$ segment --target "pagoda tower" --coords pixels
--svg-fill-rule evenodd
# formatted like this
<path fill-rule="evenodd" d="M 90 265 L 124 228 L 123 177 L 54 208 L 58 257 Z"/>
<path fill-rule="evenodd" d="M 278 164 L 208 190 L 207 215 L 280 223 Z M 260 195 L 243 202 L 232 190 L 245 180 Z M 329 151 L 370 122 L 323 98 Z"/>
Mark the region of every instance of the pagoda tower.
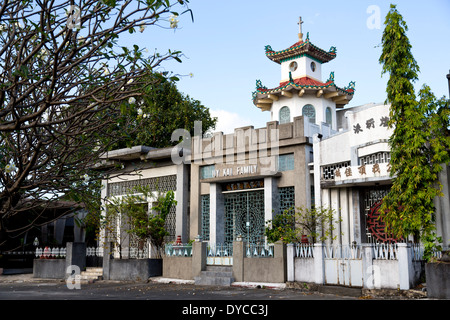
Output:
<path fill-rule="evenodd" d="M 322 79 L 322 65 L 336 58 L 336 48 L 332 46 L 328 52 L 310 43 L 309 32 L 304 42 L 301 26 L 303 22 L 300 16 L 299 27 L 300 25 L 299 41 L 295 43 L 286 49 L 279 51 L 274 51 L 270 45 L 265 46 L 265 54 L 271 60 L 281 65 L 281 80 L 278 86 L 272 89 L 263 86 L 260 80 L 256 80 L 256 90 L 253 94 L 253 103 L 263 111 L 271 111 L 271 121 L 277 120 L 281 124 L 293 121 L 293 117 L 302 116 L 309 117 L 309 122 L 318 124 L 325 123 L 330 125 L 332 129 L 336 130 L 336 108 L 343 108 L 352 99 L 355 89 L 355 82 L 350 82 L 349 86 L 342 88 L 335 85 L 333 71 L 324 83 Z"/>

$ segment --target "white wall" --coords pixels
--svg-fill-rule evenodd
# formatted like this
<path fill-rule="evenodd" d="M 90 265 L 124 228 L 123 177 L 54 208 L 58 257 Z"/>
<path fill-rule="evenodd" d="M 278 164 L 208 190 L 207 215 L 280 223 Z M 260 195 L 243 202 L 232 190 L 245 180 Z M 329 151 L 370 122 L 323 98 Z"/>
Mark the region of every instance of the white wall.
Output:
<path fill-rule="evenodd" d="M 281 63 L 281 81 L 279 82 L 289 81 L 289 66 L 293 61 L 297 62 L 298 67 L 292 74 L 293 79 L 307 76 L 316 80 L 321 81 L 322 77 L 321 63 L 314 60 L 306 56 L 291 60 Z M 316 67 L 315 66 L 315 71 L 312 71 L 311 66 L 311 62 L 314 62 Z"/>
<path fill-rule="evenodd" d="M 284 97 L 280 97 L 278 101 L 274 101 L 272 106 L 271 113 L 272 118 L 271 121 L 279 121 L 279 113 L 280 109 L 284 106 L 288 106 L 290 108 L 291 120 L 289 121 L 293 121 L 293 118 L 302 115 L 302 110 L 305 105 L 310 104 L 314 106 L 316 114 L 316 119 L 315 123 L 319 125 L 326 122 L 326 116 L 325 111 L 327 107 L 330 107 L 332 112 L 332 129 L 336 130 L 337 126 L 336 117 L 336 104 L 331 100 L 323 97 L 318 98 L 313 94 L 306 94 L 300 98 L 295 90 L 292 98 Z"/>

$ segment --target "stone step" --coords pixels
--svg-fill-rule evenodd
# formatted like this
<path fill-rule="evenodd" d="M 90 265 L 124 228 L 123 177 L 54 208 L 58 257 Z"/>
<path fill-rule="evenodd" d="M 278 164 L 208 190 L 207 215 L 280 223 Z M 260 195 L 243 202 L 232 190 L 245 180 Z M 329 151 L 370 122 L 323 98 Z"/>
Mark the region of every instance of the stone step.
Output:
<path fill-rule="evenodd" d="M 232 266 L 207 266 L 205 271 L 201 272 L 200 276 L 195 277 L 195 285 L 209 285 L 226 286 L 230 286 L 234 281 L 232 274 Z"/>
<path fill-rule="evenodd" d="M 235 280 L 231 277 L 207 277 L 200 275 L 202 276 L 196 277 L 195 278 L 195 285 L 208 285 L 227 286 L 231 286 L 231 285 L 234 281 Z"/>
<path fill-rule="evenodd" d="M 208 277 L 232 277 L 232 272 L 230 271 L 202 271 L 202 274 Z"/>
<path fill-rule="evenodd" d="M 85 272 L 99 273 L 103 273 L 103 268 L 101 267 L 87 267 Z"/>
<path fill-rule="evenodd" d="M 228 272 L 232 272 L 232 266 L 219 266 L 207 265 L 206 267 L 206 271 L 213 271 Z"/>
<path fill-rule="evenodd" d="M 86 271 L 82 271 L 80 276 L 81 280 L 81 283 L 92 283 L 98 280 L 102 280 L 103 278 L 103 268 L 99 268 L 89 267 L 85 269 L 87 270 Z"/>

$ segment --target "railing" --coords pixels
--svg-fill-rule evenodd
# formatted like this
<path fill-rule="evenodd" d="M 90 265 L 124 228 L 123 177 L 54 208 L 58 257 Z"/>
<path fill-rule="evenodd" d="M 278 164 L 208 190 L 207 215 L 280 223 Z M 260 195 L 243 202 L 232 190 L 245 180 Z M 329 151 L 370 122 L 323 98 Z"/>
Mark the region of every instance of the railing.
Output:
<path fill-rule="evenodd" d="M 357 244 L 343 245 L 339 245 L 334 244 L 330 245 L 326 245 L 324 248 L 325 259 L 361 259 L 362 257 L 362 253 L 361 246 Z"/>
<path fill-rule="evenodd" d="M 64 259 L 66 256 L 66 248 L 64 247 L 54 247 L 52 248 L 48 247 L 42 248 L 38 247 L 37 249 L 36 247 L 35 254 L 36 258 L 41 259 Z"/>
<path fill-rule="evenodd" d="M 207 257 L 231 257 L 233 254 L 233 244 L 231 243 L 220 244 L 210 243 L 207 246 Z"/>
<path fill-rule="evenodd" d="M 213 243 L 209 243 L 206 247 L 206 261 L 207 265 L 223 265 L 228 266 L 233 264 L 233 243 L 217 244 Z"/>
<path fill-rule="evenodd" d="M 398 247 L 396 243 L 375 243 L 373 247 L 373 258 L 376 260 L 398 260 Z"/>
<path fill-rule="evenodd" d="M 86 256 L 89 257 L 103 257 L 103 248 L 101 247 L 87 247 L 86 250 Z"/>
<path fill-rule="evenodd" d="M 294 244 L 295 252 L 294 250 L 295 256 L 293 257 L 298 258 L 314 258 L 314 245 L 312 244 L 296 243 Z"/>
<path fill-rule="evenodd" d="M 192 245 L 188 244 L 177 245 L 171 244 L 166 244 L 165 247 L 165 255 L 168 257 L 192 257 Z"/>
<path fill-rule="evenodd" d="M 423 261 L 424 247 L 422 244 L 413 243 L 415 244 L 412 244 L 411 249 L 412 260 L 415 261 Z M 448 251 L 449 249 L 448 247 L 444 247 L 443 250 L 441 251 L 434 251 L 432 255 L 434 258 L 439 259 L 442 257 L 442 252 L 443 251 Z"/>
<path fill-rule="evenodd" d="M 248 244 L 247 247 L 246 252 L 246 256 L 249 257 L 269 258 L 274 257 L 274 248 L 273 244 L 266 244 L 268 245 L 262 244 Z"/>

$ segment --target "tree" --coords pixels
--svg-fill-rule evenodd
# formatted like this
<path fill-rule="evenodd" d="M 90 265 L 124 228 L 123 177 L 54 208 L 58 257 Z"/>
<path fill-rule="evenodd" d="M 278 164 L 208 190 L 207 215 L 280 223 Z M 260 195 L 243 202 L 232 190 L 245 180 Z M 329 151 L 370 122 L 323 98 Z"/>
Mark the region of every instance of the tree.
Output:
<path fill-rule="evenodd" d="M 334 210 L 330 208 L 320 207 L 307 208 L 303 207 L 297 207 L 295 211 L 293 207 L 276 215 L 273 220 L 268 220 L 265 232 L 268 242 L 273 243 L 281 239 L 286 243 L 300 242 L 303 236 L 307 236 L 310 243 L 322 242 L 330 239 L 335 240 L 337 236 L 335 233 L 337 223 L 341 221 L 341 219 L 336 219 Z"/>
<path fill-rule="evenodd" d="M 169 29 L 177 27 L 176 7 L 189 11 L 186 6 L 187 0 L 118 1 L 112 0 L 94 1 L 90 0 L 70 1 L 4 1 L 0 4 L 0 245 L 9 238 L 18 236 L 36 225 L 41 225 L 59 217 L 61 212 L 66 213 L 77 209 L 80 205 L 72 203 L 68 208 L 67 203 L 59 200 L 69 193 L 73 193 L 101 177 L 90 169 L 100 156 L 122 137 L 117 130 L 111 130 L 118 125 L 116 121 L 125 110 L 134 107 L 134 101 L 140 94 L 137 88 L 153 85 L 171 75 L 157 72 L 160 65 L 168 59 L 180 60 L 181 52 L 170 51 L 164 54 L 156 53 L 145 56 L 144 48 L 135 45 L 131 48 L 121 46 L 118 37 L 125 33 L 145 32 L 146 27 L 164 25 Z M 147 82 L 149 74 L 158 74 L 151 83 Z M 50 214 L 55 207 L 63 209 L 57 214 Z M 108 143 L 99 143 L 106 134 L 109 138 Z"/>
<path fill-rule="evenodd" d="M 407 25 L 397 10 L 395 5 L 391 5 L 390 10 L 386 17 L 382 41 L 382 52 L 379 61 L 383 66 L 382 73 L 389 73 L 389 79 L 387 85 L 387 103 L 390 103 L 390 117 L 389 126 L 394 129 L 389 141 L 391 152 L 391 173 L 393 184 L 380 209 L 382 219 L 385 221 L 387 230 L 398 238 L 406 238 L 411 235 L 420 237 L 425 241 L 435 241 L 435 235 L 434 214 L 435 210 L 434 201 L 436 197 L 442 195 L 442 186 L 438 180 L 438 175 L 442 168 L 441 164 L 447 164 L 450 160 L 449 154 L 450 140 L 447 131 L 449 123 L 449 109 L 448 102 L 443 98 L 438 101 L 425 84 L 419 93 L 419 100 L 417 101 L 413 84 L 418 78 L 419 68 L 411 52 L 411 45 L 406 34 Z"/>
<path fill-rule="evenodd" d="M 161 258 L 165 239 L 169 234 L 166 228 L 166 219 L 171 209 L 177 202 L 174 198 L 174 191 L 169 191 L 165 193 L 157 192 L 152 192 L 148 186 L 139 186 L 129 192 L 125 197 L 117 199 L 112 199 L 107 205 L 107 213 L 103 223 L 109 233 L 116 236 L 120 234 L 120 238 L 115 237 L 114 241 L 120 248 L 124 235 L 124 231 L 128 234 L 137 237 L 142 247 L 146 245 L 148 240 L 152 244 L 152 248 L 155 250 L 157 258 Z M 118 226 L 116 221 L 122 221 L 122 225 Z M 149 203 L 154 201 L 153 204 L 149 211 Z M 120 228 L 119 233 L 117 229 Z"/>
<path fill-rule="evenodd" d="M 124 137 L 111 147 L 116 149 L 140 145 L 144 145 L 158 148 L 162 148 L 172 146 L 179 142 L 171 142 L 171 135 L 177 129 L 182 128 L 188 130 L 193 137 L 194 133 L 194 121 L 201 121 L 202 125 L 202 134 L 215 127 L 217 119 L 210 116 L 209 109 L 202 105 L 200 101 L 191 98 L 185 95 L 178 90 L 174 81 L 164 79 L 160 81 L 155 81 L 158 75 L 153 74 L 146 76 L 146 81 L 153 84 L 143 88 L 140 92 L 143 94 L 135 100 L 136 108 L 131 109 L 127 112 L 123 113 L 117 121 Z"/>

